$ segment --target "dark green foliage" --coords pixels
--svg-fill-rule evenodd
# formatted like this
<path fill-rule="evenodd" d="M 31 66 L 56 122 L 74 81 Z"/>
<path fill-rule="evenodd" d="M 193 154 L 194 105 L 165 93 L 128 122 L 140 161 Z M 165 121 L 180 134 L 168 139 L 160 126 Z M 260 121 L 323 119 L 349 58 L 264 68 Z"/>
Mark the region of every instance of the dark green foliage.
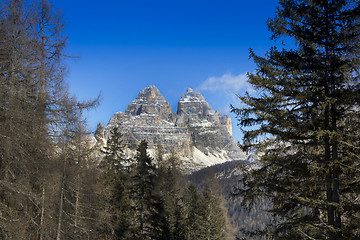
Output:
<path fill-rule="evenodd" d="M 177 240 L 187 239 L 185 237 L 186 233 L 185 222 L 183 218 L 183 213 L 182 211 L 183 209 L 179 203 L 179 199 L 177 199 L 177 203 L 175 209 L 173 217 L 174 219 L 174 223 L 172 227 L 173 227 L 171 233 L 172 239 Z"/>
<path fill-rule="evenodd" d="M 198 193 L 198 192 L 195 186 L 191 184 L 185 192 L 183 198 L 183 220 L 184 232 L 182 233 L 186 237 L 183 239 L 189 239 L 203 240 L 212 239 L 216 240 L 227 239 L 233 239 L 228 235 L 225 233 L 230 230 L 226 225 L 226 212 L 222 205 L 222 200 L 220 199 L 218 194 L 214 193 L 210 188 L 206 187 L 203 189 L 202 193 Z"/>
<path fill-rule="evenodd" d="M 132 173 L 131 182 L 131 188 L 132 210 L 134 219 L 132 224 L 134 229 L 132 231 L 133 239 L 166 239 L 165 235 L 168 231 L 165 217 L 163 201 L 159 195 L 155 190 L 156 180 L 157 182 L 156 167 L 152 164 L 153 159 L 147 154 L 147 143 L 142 140 L 137 150 L 137 154 L 135 158 L 135 165 Z"/>
<path fill-rule="evenodd" d="M 164 211 L 165 217 L 165 224 L 167 233 L 166 236 L 169 240 L 175 239 L 176 235 L 176 226 L 180 211 L 179 202 L 179 189 L 176 188 L 176 177 L 175 179 L 176 170 L 169 167 L 169 168 L 164 167 L 160 166 L 157 170 L 157 181 L 155 190 L 162 200 L 163 204 Z"/>
<path fill-rule="evenodd" d="M 185 224 L 186 234 L 185 232 L 186 239 L 203 239 L 205 230 L 204 227 L 206 227 L 202 224 L 203 222 L 203 216 L 205 215 L 205 211 L 200 194 L 198 194 L 197 190 L 194 185 L 190 185 L 187 190 L 184 197 L 185 219 Z"/>
<path fill-rule="evenodd" d="M 147 143 L 143 140 L 139 145 L 134 161 L 124 161 L 122 154 L 121 137 L 117 128 L 114 128 L 104 150 L 104 159 L 102 166 L 105 170 L 100 178 L 102 191 L 100 192 L 102 209 L 99 221 L 100 225 L 98 237 L 102 239 L 151 239 L 162 240 L 192 239 L 196 240 L 209 239 L 226 239 L 225 233 L 227 229 L 225 225 L 226 214 L 222 204 L 222 199 L 209 188 L 205 188 L 202 194 L 198 193 L 194 186 L 190 186 L 189 190 L 183 191 L 187 184 L 186 178 L 181 174 L 174 164 L 166 164 L 171 163 L 171 159 L 157 159 L 161 166 L 157 167 L 153 164 L 154 159 L 147 154 Z"/>
<path fill-rule="evenodd" d="M 130 174 L 129 169 L 129 160 L 125 159 L 123 152 L 123 146 L 121 140 L 122 137 L 116 126 L 111 130 L 111 134 L 103 151 L 104 155 L 101 165 L 104 171 L 100 177 L 102 191 L 100 192 L 101 206 L 102 211 L 100 215 L 100 221 L 99 234 L 102 239 L 131 239 L 130 229 L 131 227 L 131 211 L 129 185 Z"/>
<path fill-rule="evenodd" d="M 224 206 L 221 205 L 222 201 L 219 196 L 212 191 L 209 187 L 205 187 L 202 192 L 203 202 L 205 209 L 205 222 L 204 220 L 205 236 L 207 236 L 203 239 L 208 239 L 219 240 L 225 238 L 226 230 L 226 225 L 224 213 L 225 212 Z"/>
<path fill-rule="evenodd" d="M 244 131 L 244 149 L 254 147 L 263 153 L 260 158 L 262 167 L 246 174 L 242 179 L 243 188 L 238 189 L 244 204 L 252 206 L 256 201 L 265 197 L 271 200 L 271 212 L 282 219 L 275 226 L 268 229 L 268 237 L 276 239 L 332 239 L 359 238 L 359 231 L 356 225 L 359 221 L 359 202 L 354 196 L 360 194 L 358 164 L 359 150 L 357 146 L 359 138 L 358 130 L 359 108 L 359 63 L 360 3 L 356 1 L 324 1 L 282 0 L 275 18 L 268 21 L 269 28 L 273 33 L 273 38 L 289 37 L 295 41 L 297 47 L 291 50 L 271 48 L 265 57 L 260 57 L 251 52 L 251 57 L 257 65 L 256 73 L 249 75 L 249 82 L 257 91 L 258 95 L 247 94 L 239 99 L 245 104 L 243 108 L 233 108 Z"/>
<path fill-rule="evenodd" d="M 266 211 L 270 206 L 270 202 L 264 199 L 261 199 L 254 204 L 249 212 L 241 203 L 242 197 L 238 196 L 234 197 L 232 195 L 235 185 L 239 186 L 238 181 L 241 176 L 238 168 L 242 161 L 232 161 L 216 165 L 202 169 L 189 175 L 190 182 L 199 187 L 205 187 L 209 182 L 209 178 L 213 180 L 213 174 L 223 176 L 225 176 L 218 179 L 219 188 L 221 191 L 221 195 L 224 196 L 224 201 L 226 205 L 227 213 L 231 226 L 226 227 L 230 229 L 226 231 L 229 232 L 232 227 L 234 232 L 229 235 L 231 236 L 236 236 L 240 239 L 264 239 L 264 237 L 258 236 L 250 236 L 243 232 L 250 233 L 258 229 L 264 230 L 267 225 L 274 222 L 274 219 L 271 214 Z M 216 194 L 219 195 L 218 191 Z"/>
<path fill-rule="evenodd" d="M 107 172 L 111 172 L 116 174 L 119 173 L 119 175 L 125 175 L 122 177 L 125 177 L 126 173 L 128 173 L 127 169 L 129 168 L 130 162 L 129 160 L 125 158 L 123 150 L 124 147 L 122 143 L 122 136 L 120 132 L 119 131 L 118 127 L 114 127 L 110 132 L 110 137 L 107 141 L 107 143 L 102 152 L 105 155 L 101 164 L 103 168 L 105 168 Z"/>
<path fill-rule="evenodd" d="M 226 212 L 223 207 L 222 200 L 219 195 L 209 188 L 205 188 L 202 194 L 199 194 L 195 187 L 191 184 L 187 190 L 184 189 L 188 184 L 174 164 L 166 164 L 171 159 L 162 159 L 162 163 L 158 168 L 152 164 L 153 160 L 147 153 L 147 144 L 144 140 L 138 147 L 135 164 L 131 167 L 130 196 L 132 208 L 131 213 L 132 222 L 131 227 L 132 239 L 163 239 L 169 240 L 186 239 L 190 240 L 215 239 L 231 239 L 225 234 L 228 229 L 226 225 Z"/>
<path fill-rule="evenodd" d="M 166 239 L 170 240 L 185 239 L 185 222 L 183 214 L 183 203 L 182 199 L 184 188 L 187 184 L 187 180 L 185 176 L 183 176 L 178 168 L 177 164 L 179 160 L 176 156 L 176 154 L 172 152 L 170 156 L 165 159 L 159 153 L 156 160 L 159 164 L 156 171 L 157 175 L 156 189 L 155 190 L 162 200 L 164 208 L 167 234 L 165 233 Z M 160 155 L 163 161 L 159 161 L 159 157 Z"/>

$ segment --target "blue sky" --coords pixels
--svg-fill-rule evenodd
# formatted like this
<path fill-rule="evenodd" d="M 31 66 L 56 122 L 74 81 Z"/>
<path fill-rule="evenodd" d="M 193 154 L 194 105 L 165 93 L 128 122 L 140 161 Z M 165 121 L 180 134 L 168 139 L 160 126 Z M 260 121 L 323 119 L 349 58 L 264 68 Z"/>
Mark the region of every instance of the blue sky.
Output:
<path fill-rule="evenodd" d="M 150 85 L 155 85 L 170 103 L 176 113 L 177 103 L 188 87 L 200 92 L 214 109 L 230 115 L 233 122 L 233 134 L 236 140 L 241 140 L 241 134 L 236 125 L 235 116 L 229 112 L 229 104 L 238 105 L 235 94 L 242 94 L 251 87 L 245 82 L 245 73 L 254 71 L 255 66 L 249 58 L 249 48 L 253 48 L 257 54 L 262 55 L 273 45 L 266 24 L 267 19 L 274 16 L 278 0 L 256 0 L 252 1 L 234 0 L 131 0 L 109 0 L 105 1 L 83 0 L 53 0 L 54 5 L 63 11 L 66 24 L 65 34 L 69 36 L 67 54 L 80 57 L 68 60 L 69 73 L 66 79 L 70 87 L 70 91 L 80 99 L 95 97 L 101 92 L 102 101 L 100 106 L 86 114 L 90 130 L 95 130 L 97 123 L 102 121 L 105 125 L 116 111 L 124 111 L 127 106 L 138 94 L 141 89 Z"/>

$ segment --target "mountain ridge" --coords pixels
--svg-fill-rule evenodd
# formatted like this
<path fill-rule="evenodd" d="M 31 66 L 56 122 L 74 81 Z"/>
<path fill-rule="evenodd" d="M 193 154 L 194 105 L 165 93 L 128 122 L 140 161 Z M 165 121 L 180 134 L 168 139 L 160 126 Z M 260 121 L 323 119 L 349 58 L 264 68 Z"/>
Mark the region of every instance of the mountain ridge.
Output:
<path fill-rule="evenodd" d="M 220 111 L 216 111 L 208 104 L 203 96 L 198 92 L 190 88 L 182 96 L 179 101 L 176 113 L 173 112 L 169 103 L 155 86 L 152 85 L 141 90 L 136 98 L 129 104 L 124 112 L 119 111 L 112 116 L 106 126 L 99 122 L 95 137 L 98 143 L 103 146 L 110 135 L 110 130 L 116 126 L 122 134 L 127 154 L 130 155 L 134 151 L 141 140 L 147 140 L 149 148 L 149 153 L 154 156 L 156 151 L 155 149 L 160 145 L 163 149 L 165 156 L 175 152 L 185 169 L 192 171 L 216 164 L 234 160 L 238 160 L 247 161 L 248 157 L 237 145 L 232 134 L 231 118 L 227 115 L 223 115 Z"/>

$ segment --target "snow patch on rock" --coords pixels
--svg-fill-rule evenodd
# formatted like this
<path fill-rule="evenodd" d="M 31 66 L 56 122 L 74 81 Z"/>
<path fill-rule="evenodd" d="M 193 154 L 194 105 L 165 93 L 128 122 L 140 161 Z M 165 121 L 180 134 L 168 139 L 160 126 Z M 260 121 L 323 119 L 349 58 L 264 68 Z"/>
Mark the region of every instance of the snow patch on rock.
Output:
<path fill-rule="evenodd" d="M 100 123 L 96 132 L 96 139 L 103 146 L 110 134 L 110 130 L 116 125 L 123 136 L 123 141 L 127 149 L 126 154 L 133 155 L 140 141 L 145 140 L 148 142 L 149 154 L 156 157 L 155 150 L 160 144 L 164 152 L 164 156 L 168 156 L 174 151 L 182 162 L 182 167 L 188 171 L 193 171 L 216 164 L 234 160 L 242 160 L 247 162 L 253 160 L 246 155 L 236 144 L 232 135 L 231 120 L 229 116 L 223 115 L 218 111 L 214 111 L 201 94 L 190 88 L 187 91 L 181 98 L 178 104 L 177 113 L 173 113 L 169 104 L 154 85 L 142 90 L 136 99 L 131 102 L 124 112 L 119 111 L 113 115 L 106 127 Z"/>

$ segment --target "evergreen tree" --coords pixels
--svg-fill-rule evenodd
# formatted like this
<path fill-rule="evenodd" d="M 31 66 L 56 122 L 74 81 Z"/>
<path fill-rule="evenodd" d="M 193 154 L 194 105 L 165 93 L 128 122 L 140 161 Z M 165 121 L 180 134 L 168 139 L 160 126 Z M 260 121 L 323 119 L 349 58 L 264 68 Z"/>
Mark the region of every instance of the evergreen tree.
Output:
<path fill-rule="evenodd" d="M 227 218 L 227 213 L 223 205 L 223 200 L 217 192 L 209 187 L 205 185 L 200 194 L 194 185 L 190 184 L 184 194 L 183 199 L 182 222 L 176 222 L 176 226 L 180 226 L 184 229 L 176 228 L 177 231 L 184 236 L 184 239 L 193 240 L 193 239 L 200 240 L 217 240 L 232 239 L 234 238 L 231 231 L 226 224 Z"/>
<path fill-rule="evenodd" d="M 134 219 L 132 224 L 133 230 L 132 228 L 133 239 L 167 239 L 166 236 L 169 231 L 166 222 L 163 202 L 158 192 L 156 192 L 156 180 L 157 182 L 156 168 L 152 163 L 153 159 L 147 154 L 147 145 L 146 141 L 142 141 L 137 150 L 136 160 L 134 168 L 132 172 L 131 198 L 133 206 L 133 214 Z"/>
<path fill-rule="evenodd" d="M 225 219 L 226 213 L 221 205 L 222 200 L 214 193 L 213 193 L 209 187 L 205 187 L 202 192 L 203 199 L 205 207 L 205 217 L 204 226 L 206 230 L 205 234 L 206 234 L 204 239 L 211 240 L 220 240 L 225 239 L 226 228 L 226 224 Z"/>
<path fill-rule="evenodd" d="M 177 202 L 176 207 L 174 213 L 174 222 L 173 226 L 171 230 L 172 236 L 174 240 L 181 240 L 186 239 L 186 225 L 184 217 L 184 209 L 182 205 L 181 204 L 180 199 L 177 199 Z"/>
<path fill-rule="evenodd" d="M 100 224 L 100 228 L 99 230 L 101 239 L 131 239 L 130 233 L 131 215 L 131 211 L 129 189 L 130 186 L 129 181 L 130 174 L 129 172 L 130 164 L 129 160 L 125 159 L 124 152 L 123 154 L 122 136 L 117 127 L 114 127 L 110 133 L 110 138 L 108 139 L 103 151 L 104 156 L 101 165 L 104 171 L 100 177 L 101 187 L 100 197 L 102 206 Z"/>
<path fill-rule="evenodd" d="M 204 218 L 206 211 L 202 197 L 197 191 L 196 187 L 194 185 L 190 184 L 187 190 L 184 195 L 183 202 L 184 200 L 184 217 L 185 225 L 184 223 L 185 231 L 185 239 L 192 240 L 192 239 L 201 240 L 205 239 L 206 233 Z"/>
<path fill-rule="evenodd" d="M 175 165 L 170 164 L 171 156 L 170 159 L 162 160 L 163 164 L 160 164 L 156 171 L 157 179 L 155 189 L 156 193 L 160 196 L 162 202 L 163 202 L 166 224 L 166 228 L 167 232 L 166 235 L 166 239 L 170 240 L 177 239 L 181 239 L 181 224 L 182 219 L 180 201 L 181 195 L 181 190 L 180 181 L 184 180 L 182 175 L 179 172 Z"/>
<path fill-rule="evenodd" d="M 358 135 L 359 113 L 359 89 L 360 1 L 344 0 L 333 1 L 281 0 L 275 17 L 268 21 L 269 28 L 273 33 L 273 40 L 284 36 L 284 40 L 293 39 L 296 44 L 296 49 L 285 49 L 271 48 L 265 57 L 260 57 L 251 52 L 251 57 L 257 65 L 256 73 L 248 74 L 248 80 L 258 94 L 251 95 L 248 93 L 240 99 L 245 106 L 241 108 L 233 108 L 244 131 L 244 149 L 255 147 L 260 153 L 261 167 L 246 174 L 242 181 L 244 187 L 237 192 L 244 197 L 244 204 L 253 204 L 258 200 L 265 197 L 270 198 L 272 205 L 271 212 L 282 219 L 267 229 L 268 237 L 276 239 L 356 239 L 360 238 L 358 227 L 360 205 L 356 197 L 360 192 Z"/>

